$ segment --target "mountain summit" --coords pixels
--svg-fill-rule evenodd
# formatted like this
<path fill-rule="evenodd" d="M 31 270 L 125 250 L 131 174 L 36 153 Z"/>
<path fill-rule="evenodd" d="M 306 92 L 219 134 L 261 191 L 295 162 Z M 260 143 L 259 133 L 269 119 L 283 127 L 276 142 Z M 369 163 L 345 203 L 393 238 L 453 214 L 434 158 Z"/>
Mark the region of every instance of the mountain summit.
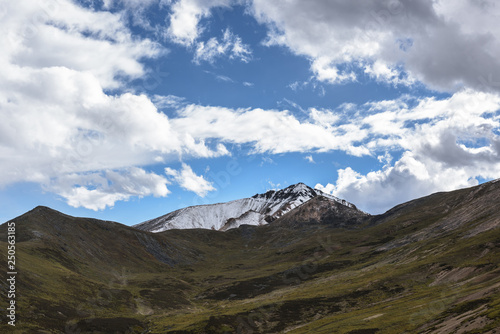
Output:
<path fill-rule="evenodd" d="M 298 183 L 281 190 L 270 190 L 263 194 L 257 194 L 251 197 L 218 204 L 193 206 L 174 211 L 165 215 L 139 224 L 133 227 L 152 232 L 161 232 L 166 230 L 175 229 L 201 228 L 225 231 L 232 228 L 236 228 L 243 224 L 252 225 L 264 225 L 277 219 L 283 216 L 284 214 L 318 196 L 323 196 L 341 205 L 355 209 L 357 208 L 351 203 L 320 191 L 309 187 L 303 183 Z"/>

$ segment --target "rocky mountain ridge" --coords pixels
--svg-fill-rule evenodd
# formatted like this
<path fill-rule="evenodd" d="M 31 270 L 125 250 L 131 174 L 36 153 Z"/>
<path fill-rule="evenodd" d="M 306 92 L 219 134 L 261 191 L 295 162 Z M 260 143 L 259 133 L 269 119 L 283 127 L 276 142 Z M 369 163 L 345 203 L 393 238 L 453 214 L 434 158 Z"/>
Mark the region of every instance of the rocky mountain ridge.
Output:
<path fill-rule="evenodd" d="M 298 183 L 281 190 L 271 190 L 263 194 L 257 194 L 251 197 L 218 204 L 204 205 L 194 206 L 180 209 L 157 218 L 152 219 L 134 226 L 135 228 L 156 233 L 172 229 L 177 229 L 200 228 L 224 231 L 244 225 L 252 225 L 256 226 L 265 225 L 281 217 L 293 209 L 302 205 L 313 198 L 320 196 L 324 197 L 343 206 L 356 210 L 355 205 L 346 201 L 312 188 L 302 183 Z"/>

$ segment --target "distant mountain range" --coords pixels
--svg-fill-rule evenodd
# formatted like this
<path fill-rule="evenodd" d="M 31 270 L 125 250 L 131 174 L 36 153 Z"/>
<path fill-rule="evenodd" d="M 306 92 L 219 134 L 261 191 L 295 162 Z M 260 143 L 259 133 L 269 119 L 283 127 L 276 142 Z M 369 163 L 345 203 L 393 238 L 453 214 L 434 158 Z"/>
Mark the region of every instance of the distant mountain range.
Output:
<path fill-rule="evenodd" d="M 16 327 L 9 326 L 6 312 L 0 312 L 0 333 L 50 333 L 63 334 L 106 333 L 191 334 L 307 333 L 391 334 L 410 333 L 500 333 L 500 182 L 494 181 L 470 188 L 435 194 L 401 204 L 381 215 L 370 215 L 356 209 L 354 205 L 321 193 L 302 184 L 231 202 L 183 209 L 139 225 L 141 229 L 114 222 L 72 217 L 46 207 L 38 207 L 0 226 L 0 262 L 7 264 L 7 240 L 9 224 L 16 227 Z M 7 269 L 0 272 L 0 293 L 4 311 L 7 306 Z"/>
<path fill-rule="evenodd" d="M 293 209 L 304 204 L 313 198 L 321 196 L 345 206 L 356 209 L 353 204 L 333 196 L 311 188 L 301 182 L 278 191 L 271 190 L 263 194 L 257 194 L 251 197 L 218 204 L 193 206 L 181 209 L 151 220 L 133 226 L 138 229 L 158 233 L 166 230 L 175 229 L 200 228 L 225 231 L 232 228 L 236 228 L 244 224 L 257 226 L 267 224 L 274 221 Z"/>

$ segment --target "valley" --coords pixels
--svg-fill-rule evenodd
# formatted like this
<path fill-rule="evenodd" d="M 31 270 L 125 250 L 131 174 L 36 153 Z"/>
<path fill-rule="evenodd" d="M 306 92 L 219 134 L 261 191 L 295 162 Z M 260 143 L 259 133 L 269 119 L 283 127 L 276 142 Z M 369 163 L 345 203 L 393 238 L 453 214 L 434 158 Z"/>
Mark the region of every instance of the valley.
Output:
<path fill-rule="evenodd" d="M 500 201 L 500 182 L 490 182 L 476 187 L 432 195 L 402 204 L 381 215 L 372 216 L 334 199 L 317 195 L 292 208 L 267 224 L 243 225 L 223 231 L 204 229 L 170 229 L 155 233 L 113 222 L 71 217 L 45 207 L 39 207 L 13 220 L 16 224 L 18 268 L 18 319 L 15 329 L 3 324 L 0 330 L 18 333 L 364 333 L 499 333 L 500 321 L 500 213 L 497 208 Z M 0 247 L 7 249 L 7 223 L 0 226 Z M 6 282 L 2 284 L 2 300 L 6 300 Z M 6 253 L 2 252 L 1 262 L 7 263 Z M 5 271 L 0 274 L 3 283 L 7 279 Z M 2 313 L 2 324 L 7 323 Z"/>

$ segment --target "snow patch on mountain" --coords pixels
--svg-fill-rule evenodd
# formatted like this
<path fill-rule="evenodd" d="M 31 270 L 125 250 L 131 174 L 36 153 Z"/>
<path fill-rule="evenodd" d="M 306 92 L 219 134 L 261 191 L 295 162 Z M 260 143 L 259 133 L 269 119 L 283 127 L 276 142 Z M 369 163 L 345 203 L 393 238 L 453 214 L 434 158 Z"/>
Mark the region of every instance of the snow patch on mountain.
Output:
<path fill-rule="evenodd" d="M 224 231 L 232 228 L 236 228 L 243 224 L 254 225 L 265 225 L 279 218 L 291 210 L 305 203 L 316 196 L 323 196 L 340 203 L 346 206 L 356 208 L 353 204 L 324 193 L 318 190 L 313 189 L 302 183 L 299 183 L 277 191 L 271 190 L 263 194 L 257 194 L 251 197 L 218 204 L 194 206 L 185 208 L 172 212 L 160 217 L 135 225 L 136 228 L 156 233 L 171 229 L 187 229 L 198 228 L 220 230 Z"/>

